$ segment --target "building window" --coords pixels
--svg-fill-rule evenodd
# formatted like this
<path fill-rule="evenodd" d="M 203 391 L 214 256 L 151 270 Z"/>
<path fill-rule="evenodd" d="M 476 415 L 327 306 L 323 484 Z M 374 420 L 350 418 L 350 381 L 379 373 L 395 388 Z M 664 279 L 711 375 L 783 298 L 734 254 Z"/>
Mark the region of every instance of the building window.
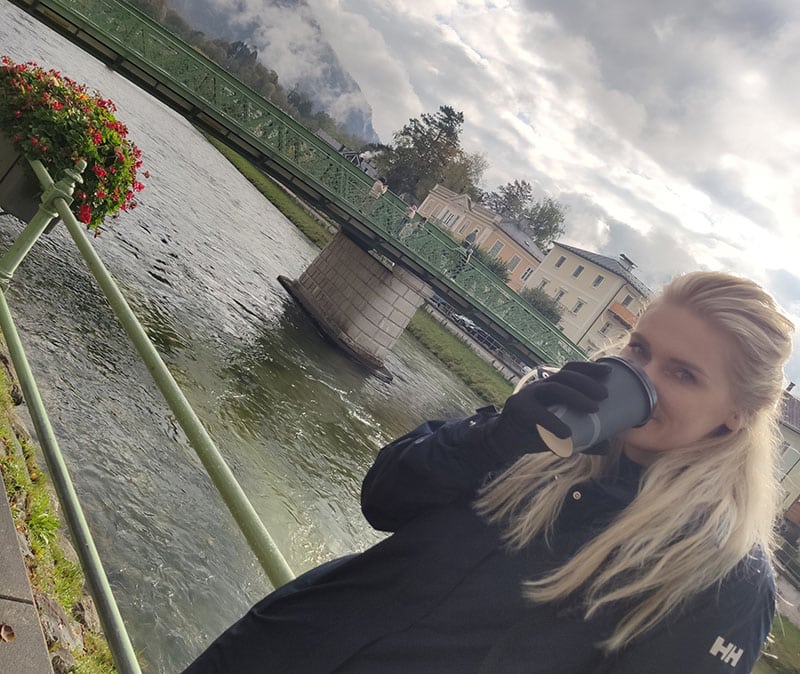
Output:
<path fill-rule="evenodd" d="M 585 307 L 585 302 L 581 300 L 577 300 L 572 310 L 572 313 L 577 314 L 584 305 Z"/>
<path fill-rule="evenodd" d="M 458 230 L 458 233 L 464 233 L 470 223 L 466 220 L 465 219 L 463 223 L 461 226 Z"/>
<path fill-rule="evenodd" d="M 509 273 L 513 272 L 522 259 L 518 256 L 514 255 L 508 263 L 507 266 Z"/>
<path fill-rule="evenodd" d="M 566 260 L 566 256 L 560 256 L 558 260 L 557 260 L 555 264 L 555 268 L 560 268 Z"/>
<path fill-rule="evenodd" d="M 599 287 L 604 279 L 605 278 L 601 275 L 597 275 L 594 281 L 593 282 L 593 287 L 595 288 Z"/>
<path fill-rule="evenodd" d="M 489 252 L 489 255 L 494 256 L 496 256 L 504 246 L 503 242 L 497 241 L 493 244 L 493 245 Z"/>
<path fill-rule="evenodd" d="M 800 462 L 800 452 L 786 443 L 784 443 L 784 450 L 782 456 L 781 483 L 789 474 Z"/>
<path fill-rule="evenodd" d="M 454 222 L 457 217 L 457 215 L 447 210 L 444 215 L 443 220 L 443 225 L 448 226 Z"/>
<path fill-rule="evenodd" d="M 563 289 L 559 289 L 556 294 L 554 298 L 554 302 L 559 302 L 564 296 L 567 292 Z"/>
<path fill-rule="evenodd" d="M 627 307 L 629 306 L 633 299 L 633 297 L 629 294 L 625 296 L 625 298 L 621 301 L 622 306 Z"/>
<path fill-rule="evenodd" d="M 612 326 L 612 322 L 607 322 L 600 328 L 599 333 L 603 335 L 607 335 Z"/>
<path fill-rule="evenodd" d="M 574 278 L 578 278 L 583 271 L 584 270 L 584 266 L 582 265 L 578 265 L 572 275 Z"/>
<path fill-rule="evenodd" d="M 525 281 L 530 277 L 533 272 L 533 268 L 529 267 L 528 266 L 521 276 L 521 281 Z"/>
<path fill-rule="evenodd" d="M 546 287 L 550 280 L 546 279 L 542 279 L 538 285 L 538 289 L 542 290 Z"/>

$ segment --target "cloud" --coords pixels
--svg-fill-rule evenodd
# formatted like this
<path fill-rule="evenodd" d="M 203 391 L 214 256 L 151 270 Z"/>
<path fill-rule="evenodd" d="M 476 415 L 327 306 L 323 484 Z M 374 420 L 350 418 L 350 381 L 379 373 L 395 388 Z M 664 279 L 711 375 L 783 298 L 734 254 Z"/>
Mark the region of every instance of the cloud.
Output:
<path fill-rule="evenodd" d="M 769 280 L 769 285 L 777 301 L 791 313 L 796 315 L 800 315 L 800 277 L 794 273 L 784 269 L 769 269 L 767 273 Z"/>

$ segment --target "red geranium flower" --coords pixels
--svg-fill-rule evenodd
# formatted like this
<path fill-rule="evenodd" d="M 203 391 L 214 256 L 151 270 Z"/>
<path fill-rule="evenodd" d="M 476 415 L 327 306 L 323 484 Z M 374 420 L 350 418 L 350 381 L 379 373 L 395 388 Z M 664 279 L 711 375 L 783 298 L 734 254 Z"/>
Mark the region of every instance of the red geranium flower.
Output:
<path fill-rule="evenodd" d="M 6 56 L 0 56 L 0 128 L 8 134 L 16 150 L 29 158 L 41 161 L 56 181 L 62 176 L 64 169 L 71 168 L 81 159 L 92 169 L 83 172 L 83 185 L 76 191 L 72 208 L 79 220 L 93 229 L 99 227 L 105 217 L 132 207 L 134 195 L 144 188 L 136 176 L 141 167 L 141 150 L 127 138 L 128 128 L 114 116 L 116 109 L 112 101 L 99 95 L 56 70 L 45 70 L 34 63 L 18 64 Z M 141 175 L 150 177 L 146 171 Z"/>
<path fill-rule="evenodd" d="M 92 219 L 92 209 L 89 205 L 84 203 L 80 207 L 78 212 L 77 217 L 79 221 L 85 224 L 89 224 Z"/>

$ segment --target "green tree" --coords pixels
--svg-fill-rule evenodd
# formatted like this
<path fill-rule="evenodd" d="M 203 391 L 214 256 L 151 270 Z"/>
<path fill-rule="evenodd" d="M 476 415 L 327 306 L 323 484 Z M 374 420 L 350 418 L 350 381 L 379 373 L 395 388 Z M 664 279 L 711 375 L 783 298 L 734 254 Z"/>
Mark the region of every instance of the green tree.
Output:
<path fill-rule="evenodd" d="M 447 105 L 440 107 L 436 113 L 423 113 L 420 117 L 411 119 L 393 135 L 393 144 L 372 147 L 375 151 L 374 162 L 380 174 L 387 178 L 390 188 L 397 193 L 409 193 L 420 201 L 434 185 L 443 182 L 448 166 L 455 161 L 463 161 L 464 154 L 460 146 L 460 136 L 464 120 L 464 114 Z"/>
<path fill-rule="evenodd" d="M 509 271 L 506 263 L 495 256 L 489 254 L 489 252 L 480 248 L 474 248 L 471 260 L 477 260 L 491 272 L 497 276 L 506 284 L 509 279 Z"/>
<path fill-rule="evenodd" d="M 482 203 L 492 210 L 519 223 L 520 227 L 534 239 L 538 247 L 546 251 L 556 239 L 565 232 L 565 207 L 553 198 L 546 197 L 539 201 L 534 201 L 532 187 L 529 182 L 515 180 L 499 187 L 496 191 L 485 193 Z"/>
<path fill-rule="evenodd" d="M 523 226 L 531 235 L 541 249 L 545 251 L 549 249 L 554 241 L 565 232 L 565 207 L 558 201 L 547 197 L 529 207 Z"/>
<path fill-rule="evenodd" d="M 525 218 L 532 199 L 532 187 L 530 183 L 524 180 L 520 181 L 515 180 L 504 185 L 499 186 L 497 190 L 484 195 L 483 203 L 492 210 L 512 220 L 521 221 Z"/>
<path fill-rule="evenodd" d="M 478 185 L 485 171 L 488 167 L 488 162 L 483 154 L 463 152 L 445 167 L 441 180 L 443 186 L 459 194 L 466 194 L 475 201 L 481 202 L 484 194 Z"/>
<path fill-rule="evenodd" d="M 562 311 L 562 307 L 541 288 L 525 288 L 520 292 L 520 296 L 546 318 L 553 323 L 557 323 L 561 319 Z"/>

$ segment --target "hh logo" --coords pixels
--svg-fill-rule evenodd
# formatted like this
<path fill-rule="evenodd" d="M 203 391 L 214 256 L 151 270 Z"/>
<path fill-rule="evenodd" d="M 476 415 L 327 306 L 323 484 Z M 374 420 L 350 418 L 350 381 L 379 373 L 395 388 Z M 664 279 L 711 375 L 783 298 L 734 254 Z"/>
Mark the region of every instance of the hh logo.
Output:
<path fill-rule="evenodd" d="M 723 637 L 718 636 L 709 651 L 710 655 L 719 656 L 723 661 L 735 668 L 743 653 L 743 649 L 737 648 L 735 644 L 731 643 L 726 643 Z"/>

